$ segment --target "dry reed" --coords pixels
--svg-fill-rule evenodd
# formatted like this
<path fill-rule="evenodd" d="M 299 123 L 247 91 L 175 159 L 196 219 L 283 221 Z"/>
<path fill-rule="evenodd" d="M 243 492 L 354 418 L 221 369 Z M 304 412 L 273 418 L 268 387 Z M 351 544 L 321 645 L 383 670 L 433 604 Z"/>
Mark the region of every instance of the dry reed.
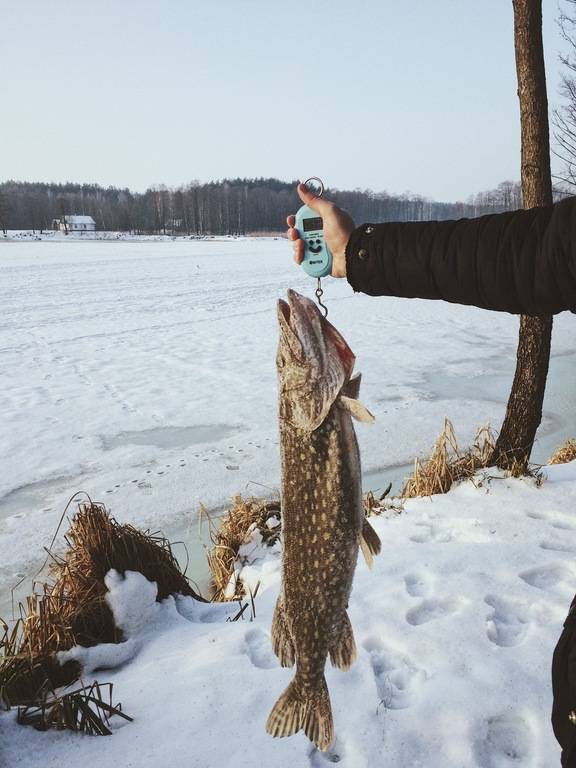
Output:
<path fill-rule="evenodd" d="M 3 634 L 0 640 L 0 697 L 7 706 L 16 704 L 33 705 L 44 700 L 47 693 L 60 686 L 69 684 L 78 678 L 80 670 L 75 661 L 60 666 L 54 655 L 75 645 L 91 646 L 100 643 L 116 643 L 122 641 L 122 634 L 115 625 L 112 613 L 105 599 L 107 591 L 104 578 L 110 569 L 139 571 L 148 579 L 158 584 L 158 601 L 171 594 L 180 593 L 204 601 L 181 571 L 168 541 L 162 536 L 117 523 L 100 503 L 81 503 L 65 537 L 69 549 L 60 558 L 50 554 L 49 582 L 40 585 L 40 592 L 27 597 L 26 606 L 20 606 L 20 616 L 11 627 L 5 621 L 0 624 Z"/>
<path fill-rule="evenodd" d="M 95 681 L 92 685 L 79 688 L 61 695 L 50 694 L 35 706 L 18 707 L 17 722 L 23 725 L 31 725 L 37 730 L 43 731 L 51 729 L 76 731 L 92 735 L 111 735 L 110 718 L 115 715 L 129 721 L 133 719 L 123 712 L 120 704 L 112 705 L 112 693 L 113 687 L 112 683 L 100 684 Z M 108 702 L 104 697 L 108 693 Z"/>
<path fill-rule="evenodd" d="M 570 462 L 576 459 L 576 439 L 568 439 L 558 448 L 556 450 L 548 460 L 548 464 L 561 464 Z"/>
<path fill-rule="evenodd" d="M 452 423 L 446 418 L 443 431 L 437 440 L 430 458 L 424 461 L 416 458 L 413 473 L 406 481 L 401 493 L 402 499 L 426 496 L 447 492 L 455 482 L 470 478 L 480 469 L 489 465 L 490 457 L 494 449 L 495 441 L 494 435 L 489 427 L 485 426 L 478 430 L 472 446 L 464 452 L 460 451 Z"/>
<path fill-rule="evenodd" d="M 258 530 L 264 543 L 271 545 L 276 542 L 280 534 L 280 501 L 268 501 L 252 497 L 244 499 L 241 495 L 236 495 L 233 500 L 233 504 L 216 525 L 203 509 L 202 511 L 209 521 L 212 547 L 207 554 L 207 558 L 212 580 L 212 600 L 217 601 L 237 600 L 244 596 L 243 584 L 235 578 L 236 570 L 236 563 L 241 545 L 248 542 L 254 531 Z"/>
<path fill-rule="evenodd" d="M 403 498 L 388 497 L 392 487 L 390 482 L 384 492 L 377 497 L 371 489 L 363 497 L 364 512 L 366 517 L 379 516 L 389 513 L 397 515 L 403 513 Z"/>

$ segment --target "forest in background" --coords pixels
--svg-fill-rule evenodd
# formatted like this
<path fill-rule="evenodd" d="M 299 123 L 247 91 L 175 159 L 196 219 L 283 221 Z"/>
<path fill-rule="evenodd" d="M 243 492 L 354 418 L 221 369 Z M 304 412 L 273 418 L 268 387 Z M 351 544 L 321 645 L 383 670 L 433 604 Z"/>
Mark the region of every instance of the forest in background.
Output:
<path fill-rule="evenodd" d="M 90 215 L 95 219 L 97 230 L 192 235 L 242 235 L 260 232 L 280 232 L 286 229 L 285 220 L 287 213 L 296 211 L 301 203 L 295 191 L 297 181 L 286 182 L 271 178 L 242 179 L 238 178 L 206 183 L 193 182 L 177 189 L 158 186 L 139 193 L 113 187 L 105 188 L 95 184 L 21 182 L 8 180 L 0 184 L 0 229 L 5 231 L 18 229 L 43 231 L 52 228 L 52 220 L 71 214 Z M 349 190 L 327 189 L 326 196 L 348 211 L 357 223 L 365 222 L 441 220 L 475 216 L 523 207 L 519 182 L 504 181 L 495 189 L 473 195 L 464 202 L 447 203 L 434 201 L 413 193 L 396 195 L 368 190 Z"/>

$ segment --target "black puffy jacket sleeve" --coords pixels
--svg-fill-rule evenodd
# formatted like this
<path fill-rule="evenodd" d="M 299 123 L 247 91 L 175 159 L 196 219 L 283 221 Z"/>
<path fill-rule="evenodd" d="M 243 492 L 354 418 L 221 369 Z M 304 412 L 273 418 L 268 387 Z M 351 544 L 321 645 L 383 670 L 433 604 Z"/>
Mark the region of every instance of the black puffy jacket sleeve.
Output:
<path fill-rule="evenodd" d="M 477 218 L 446 221 L 364 224 L 352 233 L 346 251 L 347 277 L 354 290 L 369 294 L 442 300 L 494 310 L 533 315 L 553 314 L 566 310 L 576 311 L 576 197 L 570 197 L 550 206 L 484 216 Z"/>

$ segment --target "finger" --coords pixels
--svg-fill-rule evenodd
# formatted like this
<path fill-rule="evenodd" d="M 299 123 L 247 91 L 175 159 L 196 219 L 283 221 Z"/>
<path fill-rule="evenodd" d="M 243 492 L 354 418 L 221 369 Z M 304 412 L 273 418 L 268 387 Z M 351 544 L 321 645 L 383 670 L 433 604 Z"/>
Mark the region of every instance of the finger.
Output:
<path fill-rule="evenodd" d="M 290 227 L 294 227 L 295 225 L 295 216 L 293 215 L 289 215 L 286 220 L 287 225 Z"/>
<path fill-rule="evenodd" d="M 298 195 L 303 202 L 311 208 L 320 214 L 328 208 L 331 204 L 329 201 L 317 196 L 307 188 L 304 184 L 300 183 L 297 188 Z"/>
<path fill-rule="evenodd" d="M 296 240 L 301 239 L 297 230 L 293 228 L 289 228 L 287 231 L 287 238 L 293 241 Z"/>
<path fill-rule="evenodd" d="M 299 240 L 293 244 L 293 254 L 294 260 L 297 264 L 301 264 L 303 260 L 304 256 L 304 244 L 302 240 Z"/>

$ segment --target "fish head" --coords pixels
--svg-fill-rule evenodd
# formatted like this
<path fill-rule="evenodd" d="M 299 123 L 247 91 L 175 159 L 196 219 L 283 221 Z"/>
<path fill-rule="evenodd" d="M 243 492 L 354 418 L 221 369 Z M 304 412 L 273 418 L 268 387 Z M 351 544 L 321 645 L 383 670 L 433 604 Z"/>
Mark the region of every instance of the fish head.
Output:
<path fill-rule="evenodd" d="M 312 431 L 322 424 L 342 389 L 350 379 L 356 358 L 347 343 L 339 332 L 322 314 L 314 302 L 292 290 L 288 290 L 288 301 L 279 300 L 277 308 L 280 334 L 276 361 L 280 387 L 280 417 L 300 429 Z"/>

